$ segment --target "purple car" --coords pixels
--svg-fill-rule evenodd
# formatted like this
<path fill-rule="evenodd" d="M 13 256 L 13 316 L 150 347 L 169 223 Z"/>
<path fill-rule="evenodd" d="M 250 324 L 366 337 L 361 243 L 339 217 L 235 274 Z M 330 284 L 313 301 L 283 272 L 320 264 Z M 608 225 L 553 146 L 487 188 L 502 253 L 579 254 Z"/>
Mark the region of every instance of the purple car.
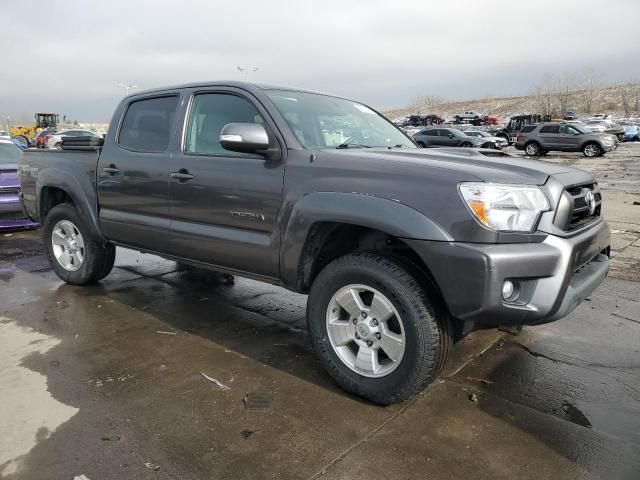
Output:
<path fill-rule="evenodd" d="M 33 228 L 39 225 L 26 218 L 19 195 L 20 191 L 20 184 L 17 172 L 18 164 L 20 160 L 21 153 L 21 149 L 11 141 L 0 139 L 0 230 L 9 229 Z"/>

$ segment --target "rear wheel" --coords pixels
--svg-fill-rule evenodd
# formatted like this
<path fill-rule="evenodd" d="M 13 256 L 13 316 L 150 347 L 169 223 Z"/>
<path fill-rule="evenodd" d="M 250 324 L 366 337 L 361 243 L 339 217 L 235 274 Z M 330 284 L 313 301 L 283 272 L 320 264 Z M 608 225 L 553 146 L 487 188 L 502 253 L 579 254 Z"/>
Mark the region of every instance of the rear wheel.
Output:
<path fill-rule="evenodd" d="M 417 142 L 418 146 L 419 146 L 423 148 L 427 147 L 426 146 L 424 142 L 420 141 Z"/>
<path fill-rule="evenodd" d="M 442 369 L 452 342 L 451 326 L 444 309 L 436 302 L 432 301 L 418 281 L 419 276 L 400 260 L 389 259 L 370 253 L 348 254 L 336 260 L 323 269 L 314 282 L 308 299 L 307 314 L 312 345 L 323 366 L 342 388 L 376 403 L 389 404 L 404 400 L 418 392 L 435 379 Z"/>
<path fill-rule="evenodd" d="M 542 150 L 537 142 L 530 142 L 525 145 L 525 152 L 530 156 L 537 156 L 541 154 Z"/>
<path fill-rule="evenodd" d="M 594 142 L 588 142 L 583 148 L 583 155 L 587 157 L 596 157 L 602 154 L 602 150 L 598 144 Z"/>
<path fill-rule="evenodd" d="M 85 222 L 71 203 L 66 203 L 55 206 L 48 214 L 44 223 L 44 239 L 51 267 L 60 278 L 68 283 L 80 285 L 95 283 L 108 275 L 113 267 L 115 259 L 115 245 L 108 243 L 103 243 L 93 238 Z"/>

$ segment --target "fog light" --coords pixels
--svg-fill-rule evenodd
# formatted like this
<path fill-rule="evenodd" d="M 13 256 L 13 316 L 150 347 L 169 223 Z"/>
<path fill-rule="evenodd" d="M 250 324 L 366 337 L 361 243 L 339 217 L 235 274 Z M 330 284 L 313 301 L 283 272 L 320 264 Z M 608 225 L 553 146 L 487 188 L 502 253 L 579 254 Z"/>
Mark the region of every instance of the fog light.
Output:
<path fill-rule="evenodd" d="M 503 284 L 502 289 L 502 295 L 504 300 L 508 300 L 513 297 L 515 289 L 514 286 L 513 282 L 509 280 L 505 280 Z"/>

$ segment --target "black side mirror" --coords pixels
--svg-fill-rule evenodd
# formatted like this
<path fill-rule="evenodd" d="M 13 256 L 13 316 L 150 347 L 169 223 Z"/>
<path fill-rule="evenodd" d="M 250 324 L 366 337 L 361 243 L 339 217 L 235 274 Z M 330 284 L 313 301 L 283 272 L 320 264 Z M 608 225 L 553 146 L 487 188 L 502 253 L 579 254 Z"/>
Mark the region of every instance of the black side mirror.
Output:
<path fill-rule="evenodd" d="M 450 133 L 449 132 L 448 137 L 449 139 L 453 139 L 454 137 L 454 135 Z"/>

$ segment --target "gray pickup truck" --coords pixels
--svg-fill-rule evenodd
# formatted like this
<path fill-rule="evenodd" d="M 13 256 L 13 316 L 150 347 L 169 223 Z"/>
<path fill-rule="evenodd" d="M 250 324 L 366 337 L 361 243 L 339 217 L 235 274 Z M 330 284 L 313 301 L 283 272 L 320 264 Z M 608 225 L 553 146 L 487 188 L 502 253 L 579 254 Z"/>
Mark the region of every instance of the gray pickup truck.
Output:
<path fill-rule="evenodd" d="M 423 149 L 372 108 L 356 101 L 294 89 L 229 82 L 192 84 L 138 93 L 126 97 L 117 107 L 103 145 L 86 146 L 66 140 L 61 151 L 26 150 L 20 168 L 23 202 L 31 218 L 44 224 L 44 238 L 52 267 L 65 282 L 82 285 L 104 279 L 113 267 L 116 245 L 156 254 L 183 263 L 261 280 L 308 295 L 307 317 L 311 342 L 324 367 L 343 388 L 377 403 L 388 404 L 406 399 L 434 380 L 443 367 L 454 337 L 475 327 L 533 325 L 556 320 L 568 314 L 604 280 L 609 268 L 609 229 L 602 216 L 600 191 L 593 175 L 567 166 L 514 158 L 493 150 L 457 149 Z"/>

